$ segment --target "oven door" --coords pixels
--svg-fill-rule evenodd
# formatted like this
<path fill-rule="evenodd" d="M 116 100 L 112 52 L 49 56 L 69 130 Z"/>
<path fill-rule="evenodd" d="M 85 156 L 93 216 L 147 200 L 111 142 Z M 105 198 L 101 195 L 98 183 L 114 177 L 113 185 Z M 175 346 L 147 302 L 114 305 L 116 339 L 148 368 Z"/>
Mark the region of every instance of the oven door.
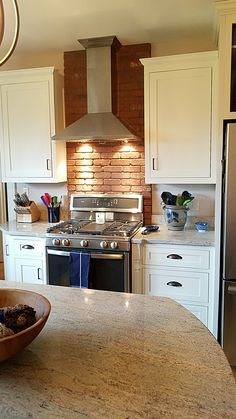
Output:
<path fill-rule="evenodd" d="M 90 262 L 89 281 L 89 288 L 93 289 L 113 291 L 124 292 L 130 292 L 130 287 L 129 252 L 119 252 L 115 253 L 102 251 L 88 251 L 86 248 L 85 253 L 90 253 L 91 257 Z M 47 247 L 47 255 L 48 283 L 51 285 L 70 286 L 69 271 L 69 260 L 70 252 L 78 252 L 78 249 L 58 249 Z"/>

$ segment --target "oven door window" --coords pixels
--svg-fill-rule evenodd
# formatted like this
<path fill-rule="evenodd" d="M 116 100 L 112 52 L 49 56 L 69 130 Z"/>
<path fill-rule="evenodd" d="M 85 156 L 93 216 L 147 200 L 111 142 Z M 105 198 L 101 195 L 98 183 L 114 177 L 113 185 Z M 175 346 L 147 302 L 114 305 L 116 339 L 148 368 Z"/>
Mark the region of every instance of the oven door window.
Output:
<path fill-rule="evenodd" d="M 115 254 L 107 252 L 96 252 L 92 251 L 91 253 L 89 277 L 89 288 L 93 289 L 113 291 L 129 292 L 129 258 L 128 253 L 124 252 L 116 253 Z M 69 273 L 69 259 L 70 251 L 76 251 L 76 249 L 61 250 L 53 248 L 47 248 L 48 266 L 48 283 L 51 285 L 70 286 Z"/>

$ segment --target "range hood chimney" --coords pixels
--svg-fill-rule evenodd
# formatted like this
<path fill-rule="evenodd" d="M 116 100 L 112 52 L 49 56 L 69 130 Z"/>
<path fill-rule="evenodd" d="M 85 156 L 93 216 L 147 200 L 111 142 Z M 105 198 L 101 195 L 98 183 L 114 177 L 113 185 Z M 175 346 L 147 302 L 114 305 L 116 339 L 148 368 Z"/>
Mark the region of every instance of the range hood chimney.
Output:
<path fill-rule="evenodd" d="M 131 140 L 136 140 L 139 138 L 131 133 L 123 124 L 112 112 L 112 100 L 111 63 L 112 45 L 120 43 L 114 35 L 109 37 L 82 39 L 78 40 L 82 46 L 86 49 L 87 69 L 87 111 L 88 113 L 70 125 L 51 139 L 55 140 L 78 141 L 87 140 L 97 141 Z"/>

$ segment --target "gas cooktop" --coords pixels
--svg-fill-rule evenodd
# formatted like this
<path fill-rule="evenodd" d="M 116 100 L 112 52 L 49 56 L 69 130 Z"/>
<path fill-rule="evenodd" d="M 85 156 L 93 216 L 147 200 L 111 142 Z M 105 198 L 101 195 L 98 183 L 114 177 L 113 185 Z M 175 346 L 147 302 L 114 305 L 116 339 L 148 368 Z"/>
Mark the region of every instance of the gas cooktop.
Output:
<path fill-rule="evenodd" d="M 141 226 L 141 222 L 137 221 L 120 221 L 106 222 L 103 224 L 99 224 L 93 221 L 87 220 L 69 220 L 71 221 L 66 221 L 53 226 L 47 229 L 47 233 L 55 235 L 78 235 L 85 234 L 103 236 L 108 236 L 129 237 Z"/>

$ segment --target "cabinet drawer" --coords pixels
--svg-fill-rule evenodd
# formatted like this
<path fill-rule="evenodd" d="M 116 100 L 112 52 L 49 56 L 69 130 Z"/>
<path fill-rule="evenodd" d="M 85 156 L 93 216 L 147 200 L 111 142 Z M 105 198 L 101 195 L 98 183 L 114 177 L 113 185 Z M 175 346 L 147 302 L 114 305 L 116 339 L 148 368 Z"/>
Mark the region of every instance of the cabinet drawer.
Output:
<path fill-rule="evenodd" d="M 44 249 L 43 242 L 40 240 L 35 240 L 30 238 L 28 239 L 14 239 L 14 253 L 16 256 L 20 256 L 25 257 L 25 256 L 30 257 L 38 257 L 42 256 L 43 252 L 43 247 Z"/>
<path fill-rule="evenodd" d="M 210 254 L 209 250 L 202 250 L 191 248 L 193 249 L 186 248 L 179 246 L 151 245 L 147 245 L 144 250 L 143 257 L 143 263 L 146 264 L 156 266 L 178 267 L 200 269 L 210 269 Z"/>
<path fill-rule="evenodd" d="M 144 270 L 145 293 L 151 295 L 168 297 L 177 300 L 196 302 L 208 302 L 209 274 L 205 272 L 179 271 L 164 269 L 155 269 L 150 268 Z"/>
<path fill-rule="evenodd" d="M 180 302 L 182 306 L 189 310 L 192 314 L 194 314 L 207 328 L 208 324 L 208 307 L 204 306 L 191 305 L 187 304 L 183 304 Z"/>

